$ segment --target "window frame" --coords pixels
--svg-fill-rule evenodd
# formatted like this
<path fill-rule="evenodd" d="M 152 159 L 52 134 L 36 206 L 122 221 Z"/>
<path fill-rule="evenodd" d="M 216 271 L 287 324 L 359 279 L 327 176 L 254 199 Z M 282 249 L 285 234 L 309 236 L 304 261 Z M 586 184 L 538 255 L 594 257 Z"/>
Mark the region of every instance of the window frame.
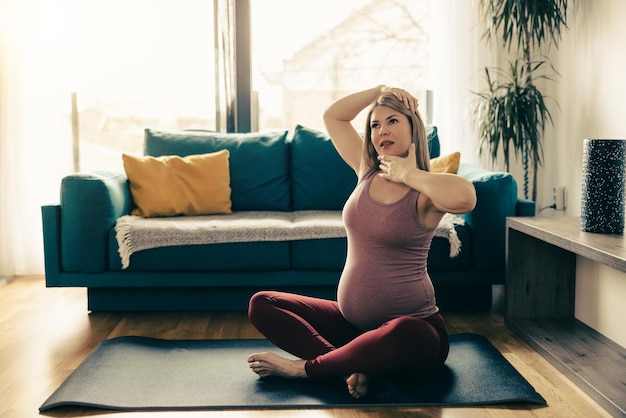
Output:
<path fill-rule="evenodd" d="M 218 32 L 220 14 L 218 8 L 223 7 L 234 11 L 234 31 L 228 31 L 226 35 L 235 38 L 229 40 L 234 46 L 232 61 L 235 72 L 229 72 L 224 69 L 216 68 L 216 130 L 224 132 L 248 133 L 252 131 L 252 70 L 251 31 L 251 9 L 250 0 L 215 0 L 214 25 L 216 29 L 215 44 L 216 51 L 224 48 L 220 42 Z M 228 83 L 233 87 L 235 95 L 231 98 L 228 97 L 228 92 L 221 88 L 222 83 Z M 225 80 L 220 80 L 220 73 L 224 74 Z M 216 67 L 221 64 L 216 59 Z M 223 112 L 223 117 L 219 114 Z"/>

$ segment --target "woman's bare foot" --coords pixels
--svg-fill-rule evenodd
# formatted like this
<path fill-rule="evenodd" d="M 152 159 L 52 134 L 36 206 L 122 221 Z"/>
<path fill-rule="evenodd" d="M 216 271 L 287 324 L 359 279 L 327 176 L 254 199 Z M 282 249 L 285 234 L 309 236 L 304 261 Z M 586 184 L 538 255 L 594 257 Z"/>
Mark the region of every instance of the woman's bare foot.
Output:
<path fill-rule="evenodd" d="M 305 360 L 292 360 L 282 357 L 270 352 L 254 353 L 248 357 L 248 362 L 250 369 L 261 377 L 274 376 L 280 376 L 290 378 L 298 378 L 307 377 L 307 376 L 304 366 L 306 362 Z"/>
<path fill-rule="evenodd" d="M 346 380 L 346 381 L 350 395 L 356 398 L 361 398 L 367 394 L 369 385 L 371 378 L 370 376 L 362 373 L 352 373 Z"/>

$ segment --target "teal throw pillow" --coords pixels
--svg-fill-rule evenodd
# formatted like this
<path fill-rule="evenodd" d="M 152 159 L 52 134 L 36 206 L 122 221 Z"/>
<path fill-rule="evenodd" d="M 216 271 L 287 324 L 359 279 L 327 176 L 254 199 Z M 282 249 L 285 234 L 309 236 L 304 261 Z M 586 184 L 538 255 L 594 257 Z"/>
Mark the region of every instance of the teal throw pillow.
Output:
<path fill-rule="evenodd" d="M 357 182 L 357 177 L 354 171 L 344 161 L 340 156 L 326 133 L 297 125 L 291 143 L 292 198 L 294 210 L 341 210 Z"/>
<path fill-rule="evenodd" d="M 230 179 L 232 211 L 289 211 L 291 207 L 290 185 L 289 181 L 287 131 L 258 132 L 250 133 L 222 133 L 203 131 L 164 131 L 145 129 L 144 154 L 149 156 L 158 157 L 168 155 L 177 155 L 183 157 L 190 155 L 211 153 L 225 149 L 229 150 Z"/>
<path fill-rule="evenodd" d="M 426 126 L 427 141 L 428 139 L 429 157 L 430 159 L 435 158 L 440 156 L 440 144 L 437 127 L 433 125 Z"/>

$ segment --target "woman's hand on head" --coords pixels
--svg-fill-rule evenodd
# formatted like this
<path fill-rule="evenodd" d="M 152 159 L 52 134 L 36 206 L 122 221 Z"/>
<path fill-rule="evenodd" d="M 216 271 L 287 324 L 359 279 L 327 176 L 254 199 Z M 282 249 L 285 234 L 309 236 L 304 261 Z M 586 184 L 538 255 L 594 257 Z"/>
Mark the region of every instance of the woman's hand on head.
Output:
<path fill-rule="evenodd" d="M 416 112 L 418 107 L 418 100 L 412 95 L 404 89 L 386 86 L 381 89 L 381 93 L 385 93 L 388 92 L 393 94 L 402 102 L 403 102 L 406 107 L 413 112 Z"/>
<path fill-rule="evenodd" d="M 379 155 L 378 158 L 380 171 L 378 175 L 383 178 L 398 183 L 405 183 L 405 180 L 410 173 L 415 170 L 417 166 L 416 161 L 416 148 L 414 143 L 411 143 L 409 147 L 408 154 L 406 157 L 386 155 Z"/>

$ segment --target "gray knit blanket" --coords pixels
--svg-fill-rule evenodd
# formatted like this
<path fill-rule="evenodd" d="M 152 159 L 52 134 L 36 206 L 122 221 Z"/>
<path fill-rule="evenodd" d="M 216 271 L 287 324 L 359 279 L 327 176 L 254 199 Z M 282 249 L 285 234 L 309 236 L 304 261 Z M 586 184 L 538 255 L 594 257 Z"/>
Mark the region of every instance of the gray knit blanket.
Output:
<path fill-rule="evenodd" d="M 302 211 L 284 212 L 262 211 L 242 211 L 224 215 L 187 216 L 159 218 L 146 218 L 130 215 L 126 215 L 117 219 L 115 229 L 123 269 L 130 265 L 130 258 L 133 253 L 144 250 L 169 246 L 200 245 L 224 243 L 265 241 L 287 241 L 346 237 L 346 233 L 342 220 L 341 211 Z M 446 214 L 435 231 L 435 235 L 448 238 L 450 243 L 450 256 L 454 257 L 459 253 L 461 244 L 454 226 L 463 224 L 464 220 L 452 214 Z"/>

